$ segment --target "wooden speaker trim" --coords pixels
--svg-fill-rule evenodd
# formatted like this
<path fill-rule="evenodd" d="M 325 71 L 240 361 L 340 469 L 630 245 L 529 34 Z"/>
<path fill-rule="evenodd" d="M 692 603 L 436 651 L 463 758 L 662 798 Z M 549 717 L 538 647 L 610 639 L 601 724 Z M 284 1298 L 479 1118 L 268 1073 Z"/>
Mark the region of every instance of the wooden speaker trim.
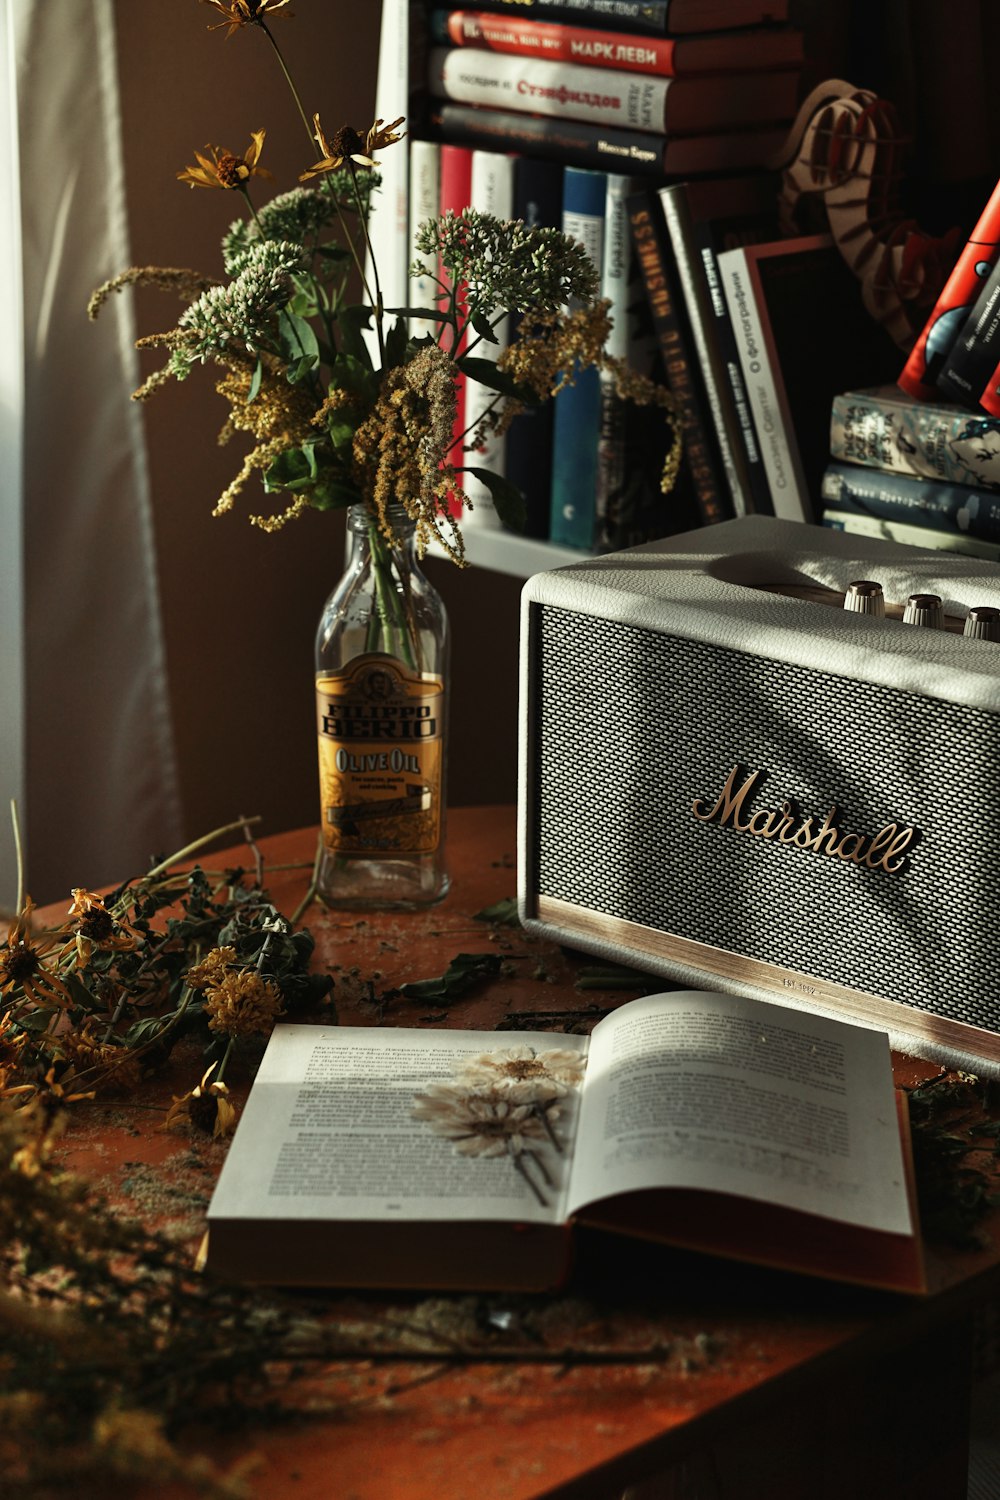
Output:
<path fill-rule="evenodd" d="M 579 934 L 581 939 L 631 950 L 670 965 L 684 966 L 720 980 L 754 987 L 783 997 L 787 1003 L 815 1007 L 898 1035 L 907 1034 L 919 1040 L 1000 1065 L 1000 1034 L 937 1016 L 888 999 L 832 983 L 624 919 L 611 916 L 551 897 L 539 896 L 531 903 L 532 915 L 565 933 Z"/>

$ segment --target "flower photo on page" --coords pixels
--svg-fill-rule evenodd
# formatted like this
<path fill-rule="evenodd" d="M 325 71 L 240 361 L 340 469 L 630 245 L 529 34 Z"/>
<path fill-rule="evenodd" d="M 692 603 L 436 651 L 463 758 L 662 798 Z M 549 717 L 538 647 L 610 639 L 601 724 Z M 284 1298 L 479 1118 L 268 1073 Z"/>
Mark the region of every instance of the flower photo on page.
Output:
<path fill-rule="evenodd" d="M 413 1118 L 427 1124 L 434 1133 L 451 1141 L 456 1154 L 468 1157 L 508 1158 L 541 1204 L 547 1206 L 556 1183 L 546 1156 L 564 1154 L 565 1146 L 558 1127 L 568 1098 L 582 1083 L 586 1058 L 568 1049 L 537 1050 L 525 1045 L 477 1054 L 456 1064 L 453 1081 L 431 1083 L 417 1096 L 412 1110 Z"/>

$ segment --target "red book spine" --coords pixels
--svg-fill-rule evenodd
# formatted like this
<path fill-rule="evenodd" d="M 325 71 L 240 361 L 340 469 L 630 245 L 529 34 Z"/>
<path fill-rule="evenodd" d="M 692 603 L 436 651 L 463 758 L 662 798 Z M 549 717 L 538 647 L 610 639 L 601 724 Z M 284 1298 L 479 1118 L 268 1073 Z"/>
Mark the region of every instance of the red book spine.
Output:
<path fill-rule="evenodd" d="M 998 182 L 935 303 L 931 314 L 909 355 L 897 383 L 908 394 L 917 399 L 932 400 L 940 396 L 934 381 L 977 296 L 984 275 L 1000 255 L 1000 182 Z"/>
<path fill-rule="evenodd" d="M 565 24 L 537 21 L 470 10 L 456 10 L 447 15 L 447 37 L 452 44 L 523 56 L 530 56 L 661 76 L 674 76 L 676 43 L 671 38 L 638 36 L 631 34 L 596 30 Z"/>
<path fill-rule="evenodd" d="M 468 210 L 471 193 L 472 161 L 473 152 L 471 147 L 454 144 L 442 144 L 440 159 L 440 212 L 442 216 L 449 211 L 459 214 Z M 461 466 L 464 461 L 460 440 L 465 428 L 465 378 L 459 374 L 456 391 L 457 406 L 454 430 L 454 445 L 448 458 L 457 466 Z M 449 511 L 455 517 L 460 516 L 463 510 L 461 492 L 449 496 Z M 456 290 L 460 316 L 464 315 L 463 290 L 461 286 Z M 441 346 L 448 349 L 448 331 L 442 331 Z M 439 272 L 445 280 L 443 269 Z"/>

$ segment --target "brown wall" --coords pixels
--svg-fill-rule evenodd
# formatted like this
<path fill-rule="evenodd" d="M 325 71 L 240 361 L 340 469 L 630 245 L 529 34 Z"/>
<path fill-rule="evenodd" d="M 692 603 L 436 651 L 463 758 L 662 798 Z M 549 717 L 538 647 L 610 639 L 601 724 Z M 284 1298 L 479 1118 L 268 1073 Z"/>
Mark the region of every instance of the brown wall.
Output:
<path fill-rule="evenodd" d="M 311 649 L 316 621 L 343 563 L 343 518 L 311 512 L 273 537 L 261 533 L 244 519 L 265 498 L 252 481 L 240 512 L 213 519 L 211 508 L 240 465 L 241 443 L 219 449 L 215 438 L 227 412 L 208 367 L 162 389 L 145 408 L 160 582 L 186 830 L 193 837 L 239 815 L 260 813 L 267 832 L 317 821 Z M 268 130 L 262 163 L 274 173 L 275 183 L 254 185 L 262 195 L 289 189 L 312 158 L 302 125 L 264 35 L 250 27 L 226 40 L 224 31 L 208 32 L 215 12 L 190 0 L 167 7 L 116 0 L 131 240 L 134 262 L 220 270 L 219 239 L 240 206 L 236 194 L 188 188 L 174 178 L 208 142 L 242 153 L 254 128 Z M 453 803 L 513 800 L 518 582 L 433 561 L 426 570 L 446 597 L 454 632 L 450 790 Z M 361 127 L 372 120 L 380 6 L 367 4 L 345 4 L 297 4 L 295 18 L 272 23 L 308 113 L 319 108 L 328 132 L 347 120 Z M 142 291 L 137 306 L 141 333 L 172 327 L 180 307 L 163 293 Z M 152 369 L 160 357 L 143 356 Z"/>

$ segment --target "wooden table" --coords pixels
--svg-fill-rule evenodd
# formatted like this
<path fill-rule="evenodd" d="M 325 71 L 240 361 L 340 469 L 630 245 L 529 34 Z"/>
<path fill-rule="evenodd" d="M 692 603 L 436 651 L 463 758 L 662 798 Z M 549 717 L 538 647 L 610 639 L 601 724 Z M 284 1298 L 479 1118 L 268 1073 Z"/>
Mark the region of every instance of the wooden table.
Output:
<path fill-rule="evenodd" d="M 450 1366 L 425 1359 L 340 1363 L 312 1372 L 302 1386 L 301 1417 L 247 1434 L 192 1432 L 189 1439 L 223 1462 L 252 1448 L 261 1456 L 253 1481 L 256 1495 L 310 1500 L 518 1500 L 550 1496 L 617 1498 L 631 1485 L 643 1500 L 867 1500 L 964 1500 L 971 1324 L 1000 1288 L 995 1212 L 989 1248 L 970 1252 L 927 1247 L 936 1292 L 916 1302 L 658 1249 L 586 1247 L 573 1285 L 561 1298 L 346 1297 L 331 1304 L 350 1318 L 372 1307 L 405 1321 L 443 1319 L 476 1343 L 476 1358 Z M 513 808 L 455 810 L 448 829 L 452 888 L 444 903 L 424 913 L 335 913 L 313 906 L 303 918 L 317 939 L 316 966 L 335 974 L 334 1002 L 341 1024 L 553 1028 L 632 998 L 635 991 L 578 989 L 573 981 L 593 962 L 472 915 L 515 892 Z M 97 1103 L 76 1114 L 64 1149 L 69 1163 L 121 1200 L 196 1238 L 225 1145 L 152 1130 L 157 1116 Z M 458 951 L 501 953 L 501 974 L 447 1009 L 379 995 L 408 980 L 439 975 Z M 281 909 L 291 911 L 305 888 L 316 840 L 312 829 L 262 840 L 266 884 Z M 936 1069 L 898 1057 L 897 1081 L 912 1082 Z M 580 1358 L 554 1364 L 545 1351 L 570 1344 Z M 248 1080 L 227 1074 L 238 1097 Z M 170 1103 L 167 1079 L 158 1102 Z"/>

